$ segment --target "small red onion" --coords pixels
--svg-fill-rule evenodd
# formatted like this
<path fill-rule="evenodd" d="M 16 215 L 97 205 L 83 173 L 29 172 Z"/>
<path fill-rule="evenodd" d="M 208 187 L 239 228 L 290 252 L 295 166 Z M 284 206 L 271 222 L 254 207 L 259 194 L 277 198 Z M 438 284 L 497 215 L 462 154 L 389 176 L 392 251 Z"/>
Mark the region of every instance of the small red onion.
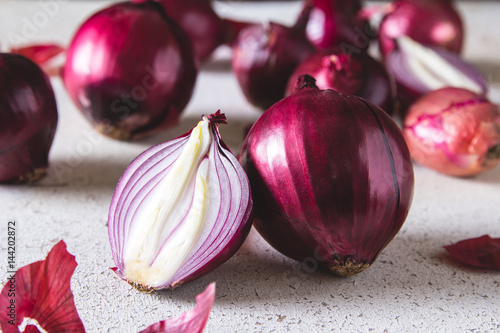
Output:
<path fill-rule="evenodd" d="M 176 287 L 192 280 L 214 269 L 232 256 L 241 245 L 249 232 L 252 221 L 253 205 L 248 179 L 240 164 L 220 138 L 217 123 L 225 123 L 225 115 L 218 113 L 205 117 L 188 133 L 178 138 L 150 148 L 135 159 L 125 171 L 118 184 L 110 206 L 108 225 L 109 237 L 117 274 L 136 288 L 143 291 Z"/>
<path fill-rule="evenodd" d="M 413 192 L 413 167 L 406 143 L 398 126 L 383 110 L 365 100 L 353 95 L 347 95 L 331 90 L 318 90 L 312 77 L 305 75 L 300 77 L 295 93 L 267 109 L 253 126 L 243 144 L 240 161 L 248 175 L 253 193 L 259 193 L 254 197 L 256 218 L 254 224 L 259 233 L 276 249 L 288 257 L 301 261 L 315 258 L 318 264 L 341 276 L 354 275 L 369 267 L 401 228 L 410 208 Z"/>
<path fill-rule="evenodd" d="M 225 42 L 226 34 L 226 25 L 213 9 L 211 0 L 158 0 L 164 7 L 167 15 L 176 21 L 184 30 L 190 38 L 193 44 L 195 53 L 199 61 L 205 61 L 219 45 Z"/>
<path fill-rule="evenodd" d="M 117 139 L 137 139 L 154 133 L 176 124 L 180 113 L 189 101 L 196 81 L 197 71 L 192 47 L 187 36 L 177 24 L 166 16 L 163 9 L 159 3 L 149 1 L 141 4 L 127 3 L 120 3 L 101 10 L 83 23 L 76 33 L 67 52 L 67 60 L 63 72 L 64 83 L 75 104 L 101 133 Z"/>
<path fill-rule="evenodd" d="M 308 14 L 304 11 L 293 27 L 287 27 L 283 25 L 271 22 L 265 24 L 248 26 L 241 31 L 233 47 L 232 67 L 241 88 L 245 96 L 250 103 L 264 110 L 284 97 L 287 81 L 293 71 L 298 64 L 315 51 L 314 46 L 306 39 L 305 30 Z"/>
<path fill-rule="evenodd" d="M 493 168 L 500 162 L 500 111 L 497 105 L 490 103 L 485 97 L 463 89 L 448 87 L 431 92 L 420 99 L 410 107 L 404 121 L 404 134 L 414 160 L 425 166 L 446 174 L 457 176 L 471 176 Z"/>
<path fill-rule="evenodd" d="M 53 90 L 49 79 L 37 65 L 23 56 L 14 54 L 0 53 L 0 183 L 29 183 L 37 180 L 45 175 L 48 164 L 48 154 L 53 141 L 58 120 L 57 107 Z"/>
<path fill-rule="evenodd" d="M 423 95 L 431 91 L 449 86 L 464 88 L 475 92 L 479 94 L 486 94 L 488 87 L 487 80 L 478 69 L 464 60 L 458 55 L 440 48 L 432 47 L 427 47 L 415 41 L 408 37 L 403 36 L 397 40 L 398 45 L 398 49 L 387 56 L 385 63 L 389 71 L 394 77 L 397 83 L 397 96 L 404 111 L 410 104 Z"/>
<path fill-rule="evenodd" d="M 374 32 L 371 30 L 367 20 L 360 15 L 360 11 L 362 7 L 362 0 L 305 0 L 303 10 L 309 10 L 312 8 L 306 30 L 308 39 L 319 49 L 327 49 L 335 46 L 342 45 L 350 50 L 356 50 L 356 54 L 361 50 L 367 49 L 371 38 L 375 36 Z"/>
<path fill-rule="evenodd" d="M 402 36 L 407 36 L 422 44 L 430 46 L 437 46 L 459 54 L 463 46 L 464 32 L 462 21 L 451 0 L 394 0 L 392 10 L 386 14 L 381 23 L 379 30 L 379 45 L 382 55 L 386 56 L 396 49 L 395 40 Z"/>
<path fill-rule="evenodd" d="M 393 80 L 383 65 L 364 52 L 359 54 L 345 55 L 338 47 L 332 50 L 319 52 L 312 55 L 299 64 L 290 77 L 287 87 L 286 94 L 287 96 L 293 93 L 297 79 L 301 75 L 308 74 L 314 77 L 318 88 L 323 90 L 327 89 L 331 89 L 348 94 L 353 94 L 368 100 L 381 108 L 389 114 L 393 113 L 394 106 L 395 88 Z"/>

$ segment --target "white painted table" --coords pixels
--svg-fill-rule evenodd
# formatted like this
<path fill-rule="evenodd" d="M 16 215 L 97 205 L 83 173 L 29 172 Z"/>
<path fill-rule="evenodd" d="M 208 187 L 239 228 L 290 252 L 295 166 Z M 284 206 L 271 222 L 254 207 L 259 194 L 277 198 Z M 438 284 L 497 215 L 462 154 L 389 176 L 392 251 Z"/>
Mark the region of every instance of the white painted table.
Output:
<path fill-rule="evenodd" d="M 463 239 L 487 234 L 500 238 L 500 167 L 472 179 L 456 179 L 416 166 L 416 188 L 413 206 L 404 227 L 371 268 L 358 276 L 342 279 L 323 272 L 305 273 L 300 264 L 284 257 L 268 246 L 254 230 L 237 254 L 215 271 L 174 291 L 141 294 L 119 279 L 109 268 L 113 266 L 106 226 L 108 207 L 117 181 L 125 168 L 135 156 L 152 145 L 184 133 L 196 123 L 200 116 L 220 109 L 227 114 L 229 124 L 221 128 L 223 139 L 236 152 L 243 139 L 243 128 L 261 114 L 245 101 L 230 70 L 226 49 L 219 49 L 218 60 L 207 64 L 201 71 L 194 96 L 184 113 L 180 127 L 149 139 L 135 143 L 114 141 L 96 134 L 73 105 L 58 79 L 53 80 L 59 106 L 60 120 L 50 158 L 52 165 L 46 178 L 34 186 L 0 186 L 0 267 L 6 272 L 7 220 L 17 220 L 17 267 L 44 258 L 52 246 L 62 238 L 67 243 L 69 252 L 75 255 L 78 265 L 71 284 L 79 314 L 88 332 L 135 332 L 157 321 L 171 317 L 194 307 L 196 295 L 212 281 L 217 281 L 217 294 L 206 332 L 318 332 L 332 331 L 353 332 L 465 332 L 500 331 L 500 273 L 462 266 L 451 261 L 442 246 Z M 500 37 L 498 30 L 500 3 L 470 1 L 459 4 L 467 26 L 465 57 L 487 73 L 493 85 L 492 100 L 500 103 Z M 52 16 L 46 22 L 40 21 L 29 42 L 53 40 L 66 44 L 79 23 L 86 17 L 110 2 L 99 2 L 43 0 L 44 3 L 57 3 Z M 298 2 L 274 3 L 218 2 L 217 9 L 226 16 L 260 20 L 270 18 L 290 24 L 301 6 Z M 21 36 L 24 25 L 43 10 L 39 2 L 2 1 L 0 13 L 0 46 L 9 45 L 9 32 Z M 67 172 L 61 173 L 60 167 L 68 167 Z"/>

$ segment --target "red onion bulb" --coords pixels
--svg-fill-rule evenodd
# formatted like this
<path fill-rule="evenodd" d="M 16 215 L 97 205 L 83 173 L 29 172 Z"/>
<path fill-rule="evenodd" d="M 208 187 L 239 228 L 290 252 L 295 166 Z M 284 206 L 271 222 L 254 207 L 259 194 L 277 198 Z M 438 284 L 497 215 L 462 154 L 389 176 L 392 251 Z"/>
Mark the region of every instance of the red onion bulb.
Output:
<path fill-rule="evenodd" d="M 462 21 L 451 0 L 395 0 L 391 11 L 382 20 L 379 30 L 379 45 L 382 55 L 385 56 L 392 52 L 396 47 L 395 40 L 402 36 L 407 36 L 422 44 L 430 46 L 437 46 L 459 54 L 463 46 L 464 32 Z"/>
<path fill-rule="evenodd" d="M 306 30 L 308 39 L 319 49 L 326 49 L 340 45 L 347 50 L 357 53 L 361 50 L 368 49 L 370 39 L 375 36 L 370 28 L 367 20 L 361 17 L 360 12 L 362 5 L 362 1 L 358 0 L 305 0 L 303 10 L 308 10 L 312 7 Z"/>
<path fill-rule="evenodd" d="M 287 96 L 294 92 L 297 79 L 300 75 L 308 74 L 312 76 L 316 79 L 316 84 L 321 90 L 331 89 L 348 94 L 353 94 L 368 100 L 381 108 L 389 114 L 393 113 L 394 106 L 395 88 L 393 80 L 383 65 L 364 52 L 359 54 L 346 55 L 338 48 L 313 54 L 299 64 L 290 77 L 286 91 Z"/>
<path fill-rule="evenodd" d="M 434 90 L 450 86 L 462 88 L 470 90 L 479 94 L 486 94 L 488 87 L 487 80 L 479 70 L 456 54 L 440 48 L 424 46 L 408 37 L 404 36 L 397 39 L 398 48 L 386 57 L 385 62 L 388 70 L 394 77 L 397 84 L 397 96 L 402 108 L 404 112 L 410 104 L 423 95 Z"/>
<path fill-rule="evenodd" d="M 316 50 L 305 36 L 305 26 L 307 19 L 307 13 L 303 13 L 293 27 L 288 27 L 273 22 L 257 25 L 252 25 L 242 29 L 233 47 L 232 67 L 241 88 L 247 100 L 252 104 L 264 110 L 284 97 L 288 79 L 297 65 Z"/>
<path fill-rule="evenodd" d="M 192 280 L 214 269 L 232 256 L 241 245 L 249 232 L 252 221 L 253 206 L 248 179 L 240 164 L 221 139 L 216 124 L 225 122 L 225 115 L 218 113 L 205 117 L 188 133 L 176 139 L 154 146 L 137 157 L 125 171 L 118 184 L 109 211 L 108 229 L 113 257 L 117 266 L 114 270 L 121 277 L 139 290 L 148 291 L 156 289 L 173 288 Z"/>
<path fill-rule="evenodd" d="M 192 41 L 195 53 L 199 61 L 205 61 L 219 45 L 225 42 L 226 32 L 227 27 L 225 22 L 216 14 L 212 6 L 212 0 L 158 0 L 163 5 L 168 16 L 175 20 L 184 30 Z"/>
<path fill-rule="evenodd" d="M 185 33 L 171 19 L 167 18 L 161 5 L 155 2 L 150 1 L 141 4 L 121 3 L 106 8 L 93 15 L 78 29 L 67 51 L 67 59 L 63 71 L 64 83 L 71 97 L 77 106 L 99 132 L 117 139 L 137 139 L 154 133 L 176 124 L 179 115 L 190 99 L 197 75 L 197 70 L 191 44 Z"/>
<path fill-rule="evenodd" d="M 464 89 L 448 87 L 431 92 L 420 99 L 410 107 L 404 121 L 404 132 L 412 157 L 416 162 L 445 174 L 457 176 L 471 176 L 490 169 L 500 163 L 500 111 L 497 105 L 491 103 L 483 96 Z"/>
<path fill-rule="evenodd" d="M 48 165 L 48 154 L 53 141 L 58 120 L 57 108 L 54 93 L 49 79 L 38 66 L 24 56 L 4 53 L 0 53 L 0 183 L 29 183 L 40 179 L 46 172 Z"/>
<path fill-rule="evenodd" d="M 240 160 L 249 178 L 254 197 L 256 218 L 254 224 L 259 233 L 276 249 L 288 257 L 301 261 L 311 258 L 318 258 L 318 264 L 341 276 L 355 275 L 369 267 L 400 229 L 409 211 L 413 193 L 413 168 L 409 152 L 400 129 L 387 113 L 369 102 L 354 95 L 347 95 L 331 90 L 318 90 L 312 77 L 305 75 L 300 77 L 295 93 L 277 103 L 263 113 L 251 129 L 243 144 Z"/>

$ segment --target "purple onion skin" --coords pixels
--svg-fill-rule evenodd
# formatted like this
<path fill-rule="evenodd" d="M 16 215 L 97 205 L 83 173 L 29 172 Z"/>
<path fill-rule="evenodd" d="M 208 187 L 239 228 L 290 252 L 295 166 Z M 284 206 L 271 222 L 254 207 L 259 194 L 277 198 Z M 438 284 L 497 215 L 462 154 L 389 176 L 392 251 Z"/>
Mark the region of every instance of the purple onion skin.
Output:
<path fill-rule="evenodd" d="M 337 46 L 342 43 L 346 43 L 352 48 L 359 50 L 364 50 L 368 48 L 369 44 L 369 37 L 366 30 L 369 26 L 367 21 L 359 16 L 359 12 L 362 7 L 362 1 L 358 0 L 306 0 L 304 3 L 304 10 L 307 10 L 309 6 L 313 6 L 307 29 L 307 38 L 319 49 L 327 49 Z M 313 29 L 316 33 L 311 33 Z"/>
<path fill-rule="evenodd" d="M 232 67 L 241 88 L 247 100 L 252 104 L 264 110 L 284 97 L 287 81 L 293 71 L 298 64 L 315 51 L 314 46 L 306 39 L 304 31 L 305 24 L 300 22 L 300 17 L 298 23 L 293 27 L 288 27 L 272 22 L 266 25 L 252 25 L 241 30 L 233 47 L 233 54 Z"/>
<path fill-rule="evenodd" d="M 76 33 L 67 51 L 67 59 L 62 74 L 65 85 L 73 101 L 91 123 L 103 134 L 118 139 L 137 139 L 153 134 L 176 124 L 180 113 L 189 101 L 192 94 L 197 75 L 197 68 L 192 46 L 187 36 L 177 24 L 166 16 L 160 4 L 153 2 L 138 3 L 120 3 L 101 10 L 83 23 Z"/>
<path fill-rule="evenodd" d="M 271 107 L 254 124 L 243 144 L 240 160 L 249 178 L 254 195 L 255 217 L 254 225 L 261 235 L 276 249 L 283 254 L 298 261 L 316 258 L 319 265 L 341 276 L 349 276 L 359 273 L 371 265 L 381 251 L 394 237 L 401 227 L 408 213 L 412 201 L 414 181 L 412 164 L 409 152 L 400 129 L 384 111 L 369 102 L 354 95 L 347 95 L 331 90 L 319 90 L 301 77 L 297 91 Z"/>
<path fill-rule="evenodd" d="M 394 40 L 400 36 L 405 35 L 422 44 L 430 46 L 436 46 L 444 48 L 455 53 L 460 53 L 462 49 L 464 37 L 464 30 L 462 21 L 460 16 L 453 6 L 452 0 L 395 0 L 393 3 L 393 10 L 385 16 L 381 23 L 379 31 L 379 45 L 381 54 L 385 57 L 397 48 Z"/>
<path fill-rule="evenodd" d="M 287 96 L 294 92 L 297 79 L 300 75 L 308 74 L 312 76 L 316 79 L 316 85 L 323 90 L 329 89 L 348 94 L 353 94 L 368 100 L 381 108 L 392 116 L 394 109 L 395 87 L 393 79 L 382 64 L 365 53 L 355 54 L 345 56 L 339 48 L 319 52 L 310 56 L 297 66 L 290 78 L 288 82 L 286 93 Z"/>
<path fill-rule="evenodd" d="M 37 65 L 23 56 L 4 53 L 0 53 L 0 183 L 29 183 L 40 179 L 45 173 L 48 166 L 48 154 L 53 141 L 58 120 L 57 106 L 53 90 L 49 79 Z"/>

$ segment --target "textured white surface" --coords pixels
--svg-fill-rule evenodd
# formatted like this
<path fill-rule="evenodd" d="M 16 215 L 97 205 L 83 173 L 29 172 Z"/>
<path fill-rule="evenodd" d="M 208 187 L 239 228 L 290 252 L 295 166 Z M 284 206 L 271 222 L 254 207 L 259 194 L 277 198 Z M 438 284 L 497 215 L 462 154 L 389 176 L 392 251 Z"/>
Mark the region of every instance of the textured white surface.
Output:
<path fill-rule="evenodd" d="M 221 128 L 223 138 L 235 152 L 243 140 L 243 128 L 261 114 L 245 102 L 226 60 L 227 48 L 218 51 L 220 60 L 209 63 L 201 71 L 195 93 L 179 127 L 149 139 L 134 143 L 113 141 L 96 134 L 74 107 L 58 79 L 53 79 L 61 116 L 53 148 L 50 155 L 51 165 L 48 177 L 34 186 L 0 186 L 0 273 L 6 270 L 7 220 L 17 220 L 17 267 L 43 258 L 57 241 L 64 239 L 79 264 L 71 281 L 76 305 L 88 332 L 135 332 L 157 321 L 170 317 L 195 307 L 195 297 L 212 281 L 217 281 L 217 295 L 206 332 L 320 332 L 331 331 L 354 332 L 467 332 L 500 331 L 500 273 L 462 266 L 451 261 L 441 246 L 463 239 L 487 234 L 500 238 L 500 167 L 470 180 L 453 178 L 416 166 L 416 188 L 413 206 L 404 227 L 371 268 L 358 276 L 342 279 L 320 271 L 306 273 L 298 263 L 284 257 L 268 246 L 254 230 L 238 253 L 215 271 L 178 289 L 150 294 L 141 294 L 116 277 L 109 267 L 113 267 L 106 227 L 108 207 L 117 181 L 125 168 L 135 156 L 152 145 L 173 138 L 194 126 L 201 114 L 221 110 L 226 113 L 230 124 Z M 468 30 L 465 56 L 488 74 L 494 87 L 491 98 L 500 103 L 500 38 L 498 34 L 499 3 L 463 2 L 459 7 L 465 18 Z M 59 2 L 60 8 L 28 41 L 55 40 L 66 44 L 80 21 L 97 9 L 106 6 L 106 2 Z M 287 23 L 292 22 L 300 3 L 218 3 L 216 8 L 226 16 L 260 19 L 268 17 Z M 38 2 L 2 1 L 0 15 L 0 45 L 9 45 L 8 32 L 21 33 L 24 18 L 30 20 L 41 8 Z M 7 276 L 1 276 L 0 281 L 5 282 Z"/>

